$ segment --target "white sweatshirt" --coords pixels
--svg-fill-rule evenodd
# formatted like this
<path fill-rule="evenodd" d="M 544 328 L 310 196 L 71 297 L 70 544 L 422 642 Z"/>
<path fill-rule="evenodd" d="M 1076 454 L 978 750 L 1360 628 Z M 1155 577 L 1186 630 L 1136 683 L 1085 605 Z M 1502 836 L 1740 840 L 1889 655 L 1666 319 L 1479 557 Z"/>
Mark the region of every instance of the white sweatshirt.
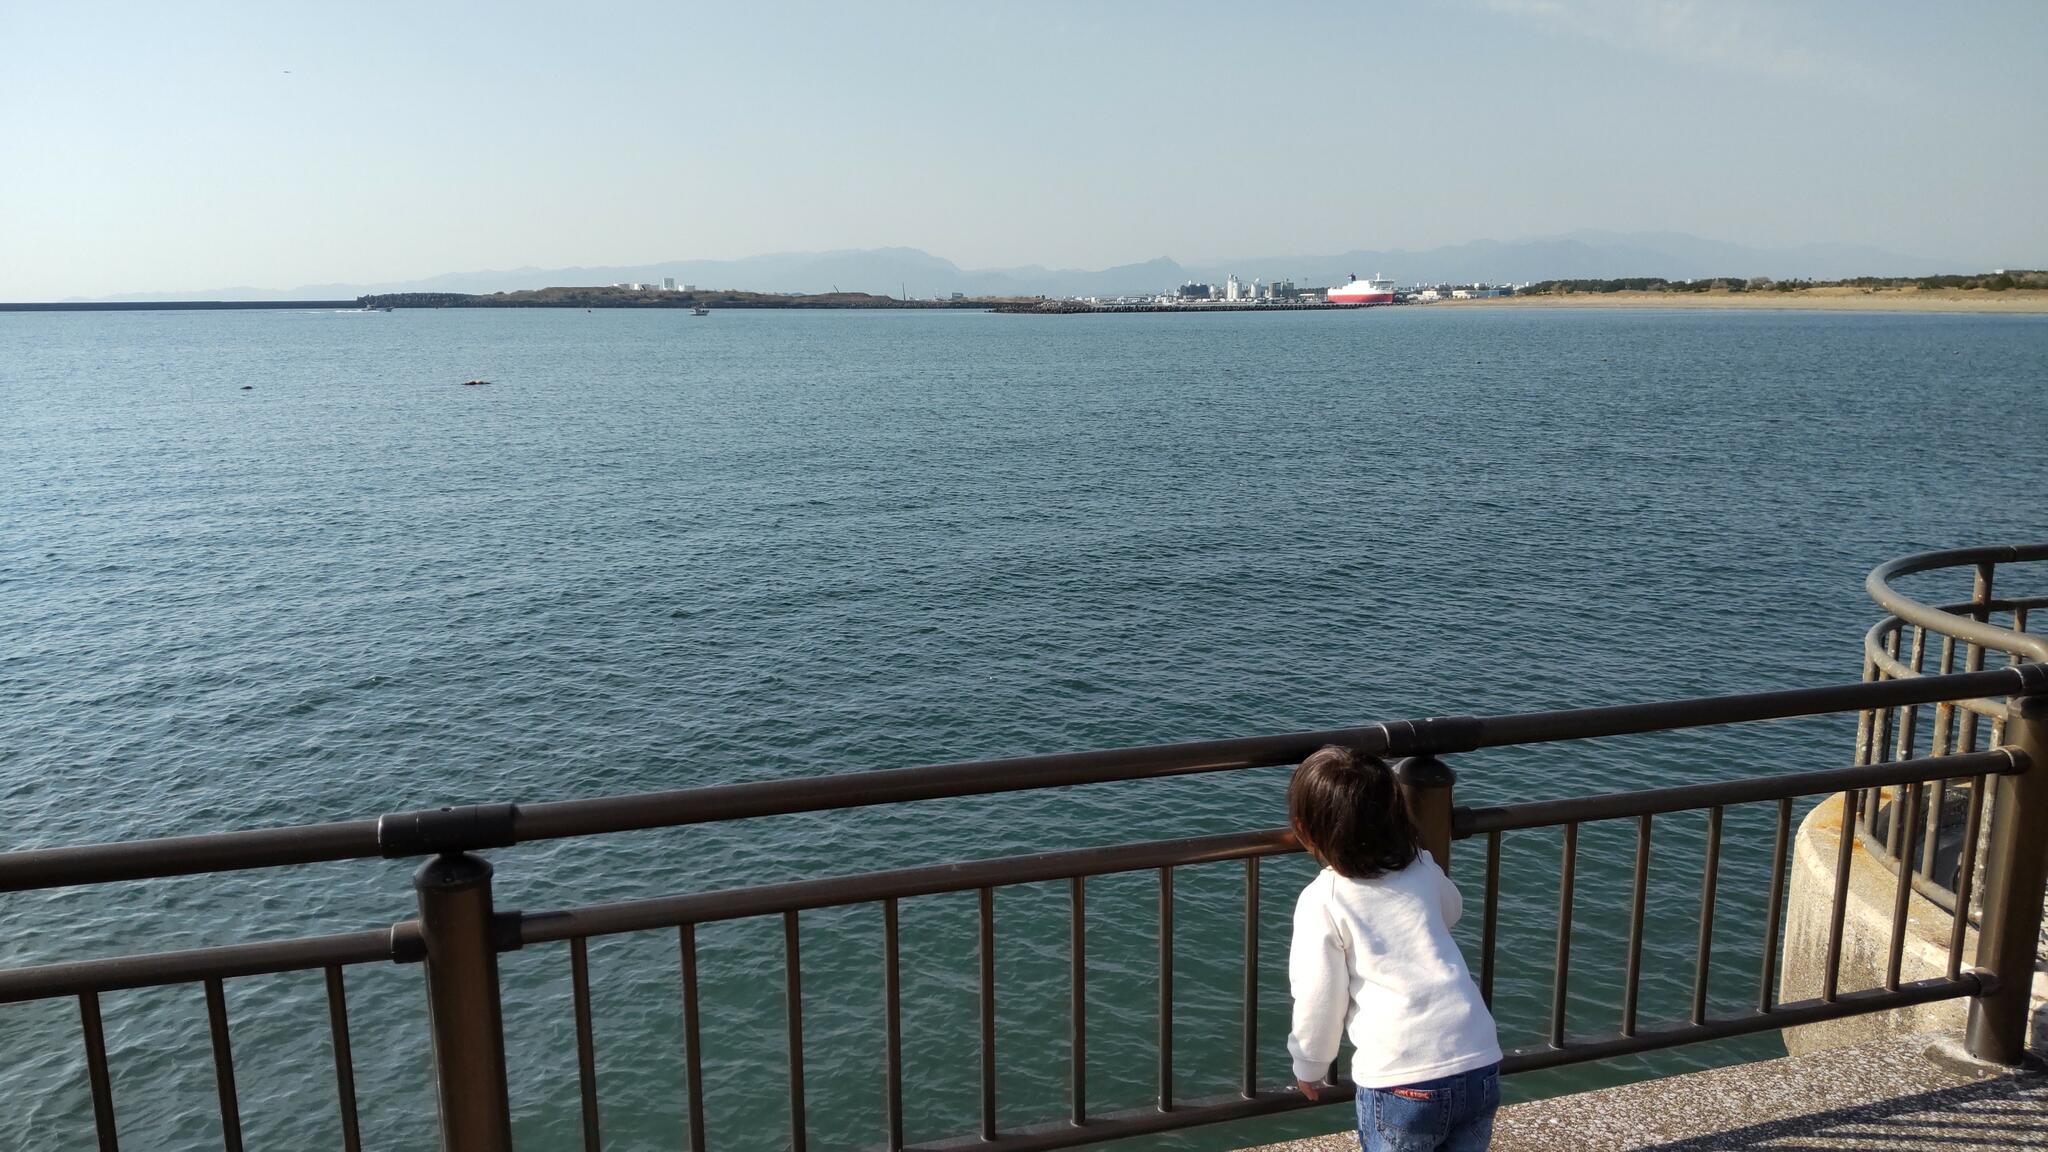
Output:
<path fill-rule="evenodd" d="M 1425 850 L 1406 868 L 1372 880 L 1352 880 L 1326 868 L 1302 892 L 1296 906 L 1289 969 L 1295 1010 L 1288 1046 L 1297 1080 L 1315 1083 L 1329 1074 L 1347 1032 L 1355 1048 L 1351 1079 L 1362 1087 L 1393 1088 L 1481 1068 L 1502 1059 L 1494 1023 L 1449 931 L 1462 912 L 1462 899 L 1454 885 Z"/>

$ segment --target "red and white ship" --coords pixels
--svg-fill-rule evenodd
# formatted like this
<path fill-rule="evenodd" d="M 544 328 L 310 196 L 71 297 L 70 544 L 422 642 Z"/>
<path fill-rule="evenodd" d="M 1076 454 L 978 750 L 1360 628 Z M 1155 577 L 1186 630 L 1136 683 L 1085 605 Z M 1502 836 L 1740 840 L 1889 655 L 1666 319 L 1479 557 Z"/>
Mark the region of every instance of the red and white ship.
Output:
<path fill-rule="evenodd" d="M 1390 304 L 1394 302 L 1393 282 L 1377 278 L 1360 279 L 1353 275 L 1346 284 L 1328 290 L 1326 300 L 1332 304 L 1365 305 Z"/>

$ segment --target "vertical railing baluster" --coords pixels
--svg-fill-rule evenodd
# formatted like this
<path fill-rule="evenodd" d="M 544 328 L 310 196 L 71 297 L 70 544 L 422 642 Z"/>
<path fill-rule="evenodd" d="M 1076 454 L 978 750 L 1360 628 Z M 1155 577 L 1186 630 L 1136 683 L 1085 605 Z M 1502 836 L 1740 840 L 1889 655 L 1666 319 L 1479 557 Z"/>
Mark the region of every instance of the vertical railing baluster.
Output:
<path fill-rule="evenodd" d="M 807 1148 L 807 1129 L 805 1095 L 799 926 L 797 911 L 784 912 L 786 1018 L 788 1034 L 789 1088 L 792 1152 L 804 1152 Z"/>
<path fill-rule="evenodd" d="M 1875 735 L 1876 753 L 1872 763 L 1889 762 L 1892 758 L 1892 745 L 1895 708 L 1880 709 Z M 1885 808 L 1886 789 L 1879 787 L 1868 791 L 1864 813 L 1865 825 L 1875 837 L 1879 812 Z M 1885 834 L 1885 853 L 1894 859 L 1898 857 L 1898 842 L 1899 824 L 1895 790 Z M 1900 624 L 1887 635 L 1884 650 L 1893 665 L 1898 662 L 1904 625 Z M 1887 672 L 1881 672 L 1880 680 L 1895 679 Z"/>
<path fill-rule="evenodd" d="M 1174 971 L 1173 967 L 1174 901 L 1173 867 L 1159 868 L 1158 1011 L 1158 1109 L 1162 1112 L 1173 1111 L 1173 1025 Z"/>
<path fill-rule="evenodd" d="M 583 1141 L 585 1152 L 600 1152 L 602 1145 L 594 1050 L 594 1035 L 588 967 L 587 938 L 579 936 L 569 940 L 571 963 Z"/>
<path fill-rule="evenodd" d="M 1917 742 L 1917 721 L 1920 705 L 1902 705 L 1899 717 L 1896 759 L 1903 761 L 1913 759 Z M 1908 666 L 1913 676 L 1918 677 L 1924 673 L 1925 645 L 1925 628 L 1915 625 Z"/>
<path fill-rule="evenodd" d="M 1908 854 L 1905 843 L 1906 827 L 1902 817 L 1903 786 L 1895 785 L 1885 789 L 1874 790 L 1874 794 L 1881 795 L 1886 792 L 1890 794 L 1889 814 L 1885 840 L 1885 851 L 1894 863 L 1905 860 Z"/>
<path fill-rule="evenodd" d="M 1632 885 L 1630 922 L 1621 1029 L 1622 1037 L 1635 1036 L 1638 1010 L 1640 971 L 1646 915 L 1647 882 L 1651 848 L 1652 817 L 1647 814 L 1638 817 L 1637 840 Z"/>
<path fill-rule="evenodd" d="M 1865 832 L 1875 839 L 1879 830 L 1878 816 L 1883 805 L 1883 788 L 1873 788 L 1866 792 L 1855 794 L 1855 801 L 1860 804 L 1860 819 Z M 1872 748 L 1868 763 L 1874 764 L 1882 762 L 1887 755 L 1891 709 L 1885 708 L 1874 711 L 1871 733 Z M 1886 656 L 1895 658 L 1899 632 L 1895 629 L 1888 634 L 1883 646 Z M 1888 670 L 1880 665 L 1876 679 L 1881 682 L 1892 679 Z M 1850 820 L 1847 825 L 1853 829 L 1856 821 Z"/>
<path fill-rule="evenodd" d="M 361 1152 L 359 1123 L 343 968 L 331 964 L 325 970 L 325 978 L 344 1152 Z"/>
<path fill-rule="evenodd" d="M 1947 780 L 1935 780 L 1929 785 L 1930 795 L 1925 810 L 1924 823 L 1919 826 L 1921 839 L 1920 849 L 1917 855 L 1916 871 L 1933 881 L 1943 811 L 1946 800 Z"/>
<path fill-rule="evenodd" d="M 1071 1121 L 1076 1126 L 1086 1123 L 1086 1056 L 1087 1050 L 1085 876 L 1074 876 L 1070 883 L 1070 1071 Z"/>
<path fill-rule="evenodd" d="M 2015 604 L 2012 610 L 2013 621 L 2011 630 L 2019 637 L 2027 634 L 2029 608 L 2023 604 Z M 2005 744 L 2007 722 L 2004 716 L 1994 718 L 1991 730 L 1990 740 L 1993 747 Z M 2016 644 L 2009 655 L 2008 665 L 2016 668 L 2026 660 Z"/>
<path fill-rule="evenodd" d="M 1765 932 L 1758 1004 L 1759 1013 L 1768 1013 L 1776 1007 L 1776 974 L 1780 946 L 1779 939 L 1787 893 L 1788 849 L 1790 845 L 1793 800 L 1787 798 L 1779 800 Z"/>
<path fill-rule="evenodd" d="M 1979 775 L 1970 782 L 1970 798 L 1964 834 L 1954 887 L 1955 905 L 1949 944 L 1946 975 L 1949 980 L 1959 979 L 1965 941 L 1970 919 L 1970 907 L 1977 864 L 1976 860 L 1986 796 L 1987 778 Z"/>
<path fill-rule="evenodd" d="M 1488 834 L 1484 894 L 1484 904 L 1482 928 L 1480 989 L 1483 1001 L 1491 1008 L 1493 999 L 1500 886 L 1500 873 L 1502 833 L 1497 830 Z"/>
<path fill-rule="evenodd" d="M 978 893 L 981 1078 L 981 1135 L 984 1140 L 994 1141 L 997 1132 L 995 977 L 995 946 L 993 888 L 983 886 Z"/>
<path fill-rule="evenodd" d="M 1874 751 L 1871 763 L 1889 762 L 1891 755 L 1895 709 L 1888 707 L 1879 710 L 1873 735 Z M 1863 814 L 1864 826 L 1874 838 L 1878 832 L 1878 818 L 1885 805 L 1885 788 L 1877 787 L 1865 793 Z M 1897 663 L 1900 649 L 1903 624 L 1898 624 L 1887 634 L 1883 651 L 1893 665 Z M 1894 803 L 1885 838 L 1885 853 L 1896 856 L 1896 834 L 1898 822 Z M 1896 679 L 1887 670 L 1880 668 L 1879 680 Z"/>
<path fill-rule="evenodd" d="M 1243 935 L 1244 967 L 1243 972 L 1242 1063 L 1240 1093 L 1246 1099 L 1255 1098 L 1257 1081 L 1260 935 L 1259 929 L 1260 875 L 1260 858 L 1246 857 L 1245 904 Z"/>
<path fill-rule="evenodd" d="M 1911 884 L 1913 873 L 1911 862 L 1902 855 L 1898 862 L 1892 913 L 1892 920 L 1884 987 L 1888 991 L 1896 991 L 1900 981 L 1903 947 L 1910 907 Z M 1925 786 L 1912 784 L 1906 788 L 1906 806 L 1903 823 L 1910 828 L 1917 828 Z"/>
<path fill-rule="evenodd" d="M 1854 765 L 1860 767 L 1872 763 L 1871 740 L 1874 728 L 1875 709 L 1865 709 L 1858 712 L 1858 728 L 1855 747 Z M 1875 659 L 1866 652 L 1862 678 L 1863 682 L 1868 683 L 1879 679 Z"/>
<path fill-rule="evenodd" d="M 241 1152 L 243 1144 L 231 1043 L 222 981 L 217 976 L 203 982 L 207 1006 L 225 1152 Z"/>
<path fill-rule="evenodd" d="M 678 942 L 683 998 L 683 1024 L 685 1048 L 685 1078 L 688 1138 L 691 1152 L 706 1152 L 698 962 L 695 923 L 685 923 L 679 926 Z"/>
<path fill-rule="evenodd" d="M 1821 1001 L 1831 1003 L 1837 999 L 1843 933 L 1855 830 L 1853 818 L 1845 818 L 1840 824 L 1833 882 L 1827 943 L 1822 981 Z M 1845 817 L 1853 813 L 1861 793 L 1851 790 L 1842 794 Z M 1876 793 L 1874 789 L 1870 794 L 1871 807 L 1875 807 Z"/>
<path fill-rule="evenodd" d="M 886 1041 L 885 1072 L 887 1147 L 892 1152 L 897 1152 L 904 1147 L 903 1086 L 902 1063 L 899 911 L 897 898 L 889 897 L 883 901 Z"/>
<path fill-rule="evenodd" d="M 1692 1000 L 1691 1021 L 1696 1025 L 1705 1023 L 1712 947 L 1714 916 L 1718 885 L 1718 873 L 1722 839 L 1724 809 L 1717 804 L 1708 810 L 1707 851 L 1704 867 L 1694 988 Z"/>
<path fill-rule="evenodd" d="M 97 1140 L 100 1152 L 118 1152 L 118 1136 L 101 1012 L 97 992 L 86 992 L 78 995 Z"/>
<path fill-rule="evenodd" d="M 1988 621 L 1989 611 L 1984 607 L 1991 598 L 1995 569 L 1994 564 L 1987 562 L 1976 565 L 1973 583 L 1971 618 L 1982 623 Z M 1959 741 L 1963 751 L 1975 751 L 1979 713 L 1965 706 Z M 1977 672 L 1983 670 L 1985 650 L 1981 644 L 1970 642 L 1965 645 L 1965 672 Z"/>
<path fill-rule="evenodd" d="M 1952 754 L 1951 742 L 1953 738 L 1955 705 L 1952 701 L 1938 701 L 1935 706 L 1933 731 L 1930 740 L 1930 755 L 1945 755 Z M 1954 673 L 1955 638 L 1951 635 L 1944 633 L 1942 639 L 1939 668 L 1939 674 L 1944 676 Z"/>
<path fill-rule="evenodd" d="M 1578 822 L 1565 823 L 1564 829 L 1552 1007 L 1550 1026 L 1550 1045 L 1555 1048 L 1563 1047 L 1566 1033 L 1568 982 L 1577 846 Z"/>
<path fill-rule="evenodd" d="M 1879 710 L 1875 740 L 1876 754 L 1873 758 L 1873 763 L 1889 761 L 1892 748 L 1895 708 L 1887 707 Z M 1901 638 L 1901 629 L 1895 627 L 1886 638 L 1885 653 L 1891 664 L 1896 665 L 1900 654 Z M 1889 672 L 1880 670 L 1880 680 L 1894 679 Z"/>

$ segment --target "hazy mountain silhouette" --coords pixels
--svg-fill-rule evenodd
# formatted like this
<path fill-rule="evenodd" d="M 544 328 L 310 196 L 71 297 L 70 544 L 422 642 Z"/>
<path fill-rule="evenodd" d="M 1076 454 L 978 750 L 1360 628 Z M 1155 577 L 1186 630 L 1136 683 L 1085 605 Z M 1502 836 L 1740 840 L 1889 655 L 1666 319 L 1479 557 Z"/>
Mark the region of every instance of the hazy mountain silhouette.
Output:
<path fill-rule="evenodd" d="M 1356 250 L 1332 255 L 1261 257 L 1185 266 L 1168 257 L 1098 270 L 1054 269 L 1037 266 L 969 270 L 919 249 L 895 248 L 769 254 L 734 260 L 688 260 L 638 265 L 516 269 L 452 273 L 419 280 L 365 284 L 316 284 L 285 290 L 238 287 L 196 292 L 129 294 L 108 299 L 345 299 L 372 292 L 489 292 L 548 287 L 659 281 L 665 277 L 704 288 L 811 293 L 836 290 L 928 297 L 960 292 L 969 295 L 1073 296 L 1159 293 L 1190 279 L 1219 283 L 1233 272 L 1243 280 L 1286 278 L 1306 287 L 1342 283 L 1348 275 L 1383 275 L 1402 283 L 1509 282 L 1562 278 L 1661 277 L 1691 279 L 1720 276 L 1829 279 L 1861 275 L 1905 275 L 1981 271 L 1970 262 L 1905 255 L 1865 246 L 1819 243 L 1787 248 L 1759 248 L 1671 232 L 1628 233 L 1583 231 L 1519 241 L 1482 240 L 1425 250 Z"/>

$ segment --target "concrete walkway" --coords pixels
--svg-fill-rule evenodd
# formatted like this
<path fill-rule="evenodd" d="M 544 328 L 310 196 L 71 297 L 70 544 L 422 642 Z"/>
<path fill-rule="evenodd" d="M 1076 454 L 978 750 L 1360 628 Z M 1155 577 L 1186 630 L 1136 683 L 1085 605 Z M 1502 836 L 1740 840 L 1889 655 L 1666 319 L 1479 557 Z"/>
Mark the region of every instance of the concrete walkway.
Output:
<path fill-rule="evenodd" d="M 1970 1062 L 1951 1039 L 1923 1035 L 1696 1073 L 1506 1107 L 1498 1114 L 1494 1152 L 1715 1152 L 1726 1149 L 1770 1149 L 1779 1152 L 1832 1152 L 1836 1150 L 1966 1152 L 1973 1149 L 2048 1148 L 2048 1074 L 2006 1072 Z M 1358 1152 L 1356 1134 L 1346 1132 L 1268 1147 L 1257 1152 Z"/>

